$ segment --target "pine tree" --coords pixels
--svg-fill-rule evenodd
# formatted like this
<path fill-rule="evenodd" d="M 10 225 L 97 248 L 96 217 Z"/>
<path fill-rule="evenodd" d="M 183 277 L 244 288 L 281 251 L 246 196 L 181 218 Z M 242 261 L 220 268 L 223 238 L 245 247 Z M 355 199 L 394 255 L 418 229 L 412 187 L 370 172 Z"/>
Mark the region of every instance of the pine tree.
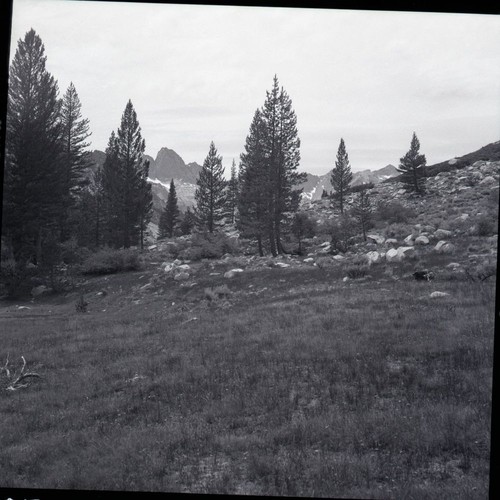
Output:
<path fill-rule="evenodd" d="M 129 99 L 122 117 L 121 124 L 116 135 L 112 132 L 106 152 L 106 158 L 103 168 L 103 184 L 106 200 L 107 224 L 109 231 L 110 245 L 127 248 L 138 243 L 143 247 L 144 234 L 151 216 L 152 204 L 152 198 L 151 187 L 148 181 L 149 164 L 144 158 L 145 142 L 141 135 L 141 131 L 136 113 Z"/>
<path fill-rule="evenodd" d="M 166 204 L 161 214 L 159 224 L 159 238 L 173 237 L 175 227 L 178 222 L 179 214 L 178 202 L 174 182 L 172 178 Z"/>
<path fill-rule="evenodd" d="M 64 209 L 61 213 L 61 241 L 66 240 L 69 236 L 66 222 L 69 216 L 69 212 L 76 202 L 88 180 L 86 172 L 90 166 L 89 154 L 84 151 L 90 144 L 84 141 L 91 135 L 89 131 L 89 121 L 81 117 L 81 104 L 75 88 L 72 82 L 71 82 L 63 98 L 61 110 L 61 117 L 63 132 L 63 158 L 65 174 L 64 177 Z"/>
<path fill-rule="evenodd" d="M 103 206 L 105 235 L 103 242 L 105 245 L 118 247 L 123 239 L 121 235 L 122 233 L 120 226 L 123 195 L 123 183 L 122 173 L 118 156 L 118 147 L 116 135 L 112 130 L 105 153 L 106 157 L 102 169 L 102 176 Z"/>
<path fill-rule="evenodd" d="M 414 192 L 420 195 L 424 194 L 425 190 L 425 171 L 426 159 L 425 155 L 419 153 L 420 143 L 414 131 L 411 142 L 410 149 L 405 156 L 400 159 L 400 164 L 397 170 L 402 174 L 401 178 L 401 182 L 405 185 L 407 192 Z"/>
<path fill-rule="evenodd" d="M 180 231 L 182 235 L 186 235 L 190 234 L 195 226 L 195 218 L 193 213 L 190 209 L 188 206 L 183 216 L 179 226 Z"/>
<path fill-rule="evenodd" d="M 262 114 L 266 127 L 265 151 L 267 167 L 269 171 L 269 212 L 272 216 L 268 228 L 271 251 L 274 255 L 283 252 L 281 239 L 284 227 L 291 214 L 298 210 L 300 199 L 300 190 L 294 190 L 295 186 L 305 181 L 307 174 L 297 172 L 300 159 L 300 141 L 298 137 L 296 116 L 292 106 L 292 101 L 283 87 L 279 88 L 277 76 L 275 75 L 271 91 L 266 92 L 266 100 L 262 110 Z"/>
<path fill-rule="evenodd" d="M 293 234 L 297 237 L 299 246 L 298 251 L 299 255 L 303 254 L 302 240 L 305 238 L 310 237 L 314 235 L 315 227 L 315 222 L 304 212 L 297 212 L 294 216 L 293 222 L 291 227 Z"/>
<path fill-rule="evenodd" d="M 235 160 L 233 159 L 231 167 L 231 176 L 227 186 L 227 213 L 230 224 L 234 224 L 236 220 L 237 203 L 238 195 L 238 179 Z"/>
<path fill-rule="evenodd" d="M 344 140 L 341 138 L 337 154 L 337 158 L 335 163 L 335 167 L 332 171 L 331 178 L 331 182 L 335 191 L 335 197 L 339 204 L 341 214 L 344 214 L 344 204 L 345 198 L 349 191 L 350 184 L 352 181 L 352 175 L 347 152 L 345 146 Z"/>
<path fill-rule="evenodd" d="M 366 241 L 366 233 L 369 228 L 369 223 L 370 225 L 373 210 L 370 198 L 367 189 L 362 189 L 358 194 L 354 202 L 352 210 L 352 214 L 362 232 L 364 241 Z"/>
<path fill-rule="evenodd" d="M 3 217 L 2 226 L 3 234 L 10 239 L 15 259 L 23 261 L 36 252 L 37 261 L 42 260 L 43 242 L 44 234 L 52 233 L 58 225 L 59 217 L 62 207 L 63 190 L 62 137 L 60 114 L 61 105 L 58 95 L 57 83 L 46 69 L 46 59 L 44 45 L 39 37 L 32 28 L 19 43 L 10 68 L 6 138 L 6 152 L 3 199 Z"/>
<path fill-rule="evenodd" d="M 149 173 L 149 169 L 150 163 L 147 159 L 138 170 L 137 177 L 137 207 L 139 220 L 140 238 L 140 246 L 142 250 L 144 247 L 144 241 L 147 227 L 152 217 L 153 207 L 152 187 L 150 182 L 148 181 Z"/>
<path fill-rule="evenodd" d="M 239 187 L 238 204 L 238 215 L 237 226 L 243 236 L 257 239 L 259 255 L 264 256 L 263 240 L 268 232 L 272 218 L 269 212 L 269 198 L 270 194 L 269 183 L 269 174 L 265 154 L 265 136 L 266 130 L 261 111 L 256 109 L 245 144 L 245 152 L 240 155 Z"/>
<path fill-rule="evenodd" d="M 226 182 L 224 178 L 224 169 L 222 165 L 222 158 L 217 154 L 217 150 L 213 142 L 211 142 L 209 152 L 204 161 L 202 169 L 197 180 L 197 187 L 195 193 L 196 206 L 195 209 L 195 216 L 200 229 L 207 229 L 211 234 L 224 218 L 227 200 L 226 191 Z"/>

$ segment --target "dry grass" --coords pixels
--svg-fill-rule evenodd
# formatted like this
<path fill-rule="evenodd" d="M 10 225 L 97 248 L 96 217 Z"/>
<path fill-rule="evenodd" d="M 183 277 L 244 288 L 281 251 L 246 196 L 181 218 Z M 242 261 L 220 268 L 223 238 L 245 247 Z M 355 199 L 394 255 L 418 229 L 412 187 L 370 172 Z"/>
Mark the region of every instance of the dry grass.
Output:
<path fill-rule="evenodd" d="M 25 356 L 30 367 L 45 377 L 22 390 L 1 393 L 2 432 L 0 436 L 0 486 L 190 492 L 331 497 L 352 496 L 371 498 L 486 498 L 488 489 L 490 412 L 494 313 L 494 283 L 423 283 L 387 280 L 341 283 L 334 271 L 310 268 L 306 271 L 273 269 L 242 273 L 226 283 L 220 276 L 200 279 L 197 285 L 186 289 L 167 281 L 136 304 L 129 299 L 124 275 L 110 276 L 112 293 L 100 299 L 88 296 L 88 314 L 74 314 L 74 299 L 41 303 L 26 311 L 15 311 L 11 304 L 0 311 L 3 340 L 0 358 Z M 206 291 L 228 283 L 230 310 L 206 307 Z M 436 288 L 452 295 L 436 300 L 427 297 Z M 88 290 L 102 285 L 102 278 L 94 278 Z M 139 272 L 127 276 L 141 284 Z"/>

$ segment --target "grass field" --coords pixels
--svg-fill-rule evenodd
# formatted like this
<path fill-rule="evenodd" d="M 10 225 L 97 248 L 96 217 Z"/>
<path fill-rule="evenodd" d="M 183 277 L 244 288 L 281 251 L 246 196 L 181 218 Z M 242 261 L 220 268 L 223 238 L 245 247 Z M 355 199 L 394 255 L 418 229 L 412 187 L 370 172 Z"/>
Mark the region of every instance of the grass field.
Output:
<path fill-rule="evenodd" d="M 143 293 L 138 290 L 149 276 L 140 272 L 90 279 L 87 284 L 88 313 L 75 313 L 76 294 L 39 300 L 28 310 L 16 310 L 15 305 L 4 303 L 0 309 L 1 365 L 9 354 L 11 369 L 25 356 L 29 367 L 44 377 L 17 391 L 1 391 L 0 486 L 15 487 L 166 491 L 328 497 L 480 499 L 488 496 L 490 424 L 494 318 L 494 283 L 440 282 L 429 283 L 384 279 L 353 280 L 344 284 L 332 270 L 273 269 L 242 273 L 231 280 L 209 275 L 190 288 L 158 280 Z M 204 289 L 226 283 L 231 295 L 210 302 Z M 428 298 L 434 289 L 451 295 L 437 299 Z M 94 294 L 105 286 L 109 291 L 104 298 Z"/>

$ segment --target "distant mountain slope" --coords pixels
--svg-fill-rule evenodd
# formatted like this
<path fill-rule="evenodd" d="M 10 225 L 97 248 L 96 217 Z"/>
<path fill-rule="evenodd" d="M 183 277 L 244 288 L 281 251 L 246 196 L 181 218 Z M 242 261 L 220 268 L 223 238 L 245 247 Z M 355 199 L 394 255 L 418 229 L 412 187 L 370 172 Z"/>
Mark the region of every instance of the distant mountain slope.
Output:
<path fill-rule="evenodd" d="M 331 171 L 330 171 L 322 176 L 318 176 L 309 174 L 306 182 L 297 187 L 303 188 L 303 197 L 312 201 L 320 199 L 324 188 L 328 192 L 334 189 L 330 181 L 331 175 Z M 377 184 L 389 178 L 394 176 L 398 173 L 396 169 L 393 165 L 388 165 L 380 169 L 374 171 L 366 170 L 353 173 L 352 187 L 358 185 L 371 182 Z"/>
<path fill-rule="evenodd" d="M 182 181 L 188 183 L 195 184 L 202 167 L 195 162 L 190 163 L 186 165 L 183 159 L 174 151 L 163 146 L 158 153 L 155 160 L 150 165 L 149 177 L 152 179 L 157 179 L 162 182 L 169 183 L 171 179 Z"/>
<path fill-rule="evenodd" d="M 460 157 L 456 157 L 446 161 L 427 166 L 426 169 L 426 175 L 429 177 L 433 177 L 442 172 L 446 172 L 464 168 L 473 164 L 478 161 L 500 161 L 500 141 L 491 143 L 473 152 L 464 155 Z M 400 175 L 394 177 L 387 180 L 387 182 L 392 182 L 399 181 Z"/>

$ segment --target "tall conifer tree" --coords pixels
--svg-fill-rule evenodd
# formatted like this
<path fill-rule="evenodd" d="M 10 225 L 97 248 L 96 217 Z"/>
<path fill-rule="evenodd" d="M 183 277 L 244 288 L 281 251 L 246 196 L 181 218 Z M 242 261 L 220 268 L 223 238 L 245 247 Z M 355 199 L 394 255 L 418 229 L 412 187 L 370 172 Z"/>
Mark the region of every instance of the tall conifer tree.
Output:
<path fill-rule="evenodd" d="M 110 138 L 106 152 L 106 158 L 103 168 L 103 186 L 106 193 L 108 226 L 111 230 L 110 235 L 113 245 L 126 248 L 138 243 L 142 246 L 146 227 L 151 215 L 152 205 L 152 198 L 151 187 L 148 180 L 149 163 L 144 158 L 145 142 L 141 135 L 141 129 L 132 103 L 129 99 L 122 117 L 121 124 L 115 136 L 114 131 Z"/>
<path fill-rule="evenodd" d="M 63 195 L 62 132 L 60 116 L 61 103 L 58 97 L 57 82 L 46 69 L 46 59 L 44 46 L 39 36 L 32 28 L 19 43 L 10 68 L 6 136 L 6 156 L 4 178 L 2 227 L 4 235 L 10 238 L 15 258 L 23 260 L 36 252 L 37 262 L 43 259 L 42 249 L 44 236 L 57 230 Z"/>
<path fill-rule="evenodd" d="M 292 107 L 292 101 L 283 87 L 279 88 L 278 76 L 274 75 L 272 91 L 266 92 L 266 100 L 262 110 L 262 114 L 266 127 L 265 156 L 270 179 L 268 197 L 270 218 L 268 229 L 271 252 L 275 255 L 283 252 L 282 243 L 282 235 L 284 227 L 290 220 L 292 214 L 297 211 L 300 199 L 300 191 L 293 188 L 306 180 L 306 174 L 297 172 L 300 160 L 300 140 L 298 136 L 296 115 Z"/>
<path fill-rule="evenodd" d="M 222 165 L 222 157 L 217 154 L 217 150 L 213 142 L 211 142 L 209 152 L 205 159 L 197 181 L 197 187 L 195 193 L 196 206 L 195 207 L 195 215 L 198 227 L 212 233 L 223 220 L 225 215 L 225 210 L 227 205 L 226 182 L 224 178 L 224 169 Z"/>
<path fill-rule="evenodd" d="M 81 111 L 81 103 L 73 83 L 71 82 L 63 98 L 61 112 L 61 116 L 63 135 L 62 139 L 63 143 L 64 181 L 64 209 L 61 214 L 61 240 L 65 241 L 69 236 L 66 222 L 69 216 L 68 212 L 75 203 L 83 188 L 88 181 L 87 171 L 90 166 L 90 161 L 88 153 L 84 150 L 90 145 L 85 140 L 91 135 L 89 131 L 89 121 L 82 118 Z"/>
<path fill-rule="evenodd" d="M 335 191 L 334 196 L 338 202 L 341 214 L 344 214 L 344 204 L 346 196 L 349 191 L 350 184 L 352 181 L 352 174 L 347 152 L 345 146 L 344 140 L 341 138 L 337 154 L 337 158 L 335 163 L 335 167 L 332 171 L 331 178 L 331 182 Z"/>
<path fill-rule="evenodd" d="M 371 201 L 367 189 L 362 189 L 357 195 L 354 201 L 352 209 L 352 214 L 362 232 L 363 238 L 365 242 L 367 238 L 366 233 L 369 228 L 369 225 L 371 221 L 373 211 Z"/>
<path fill-rule="evenodd" d="M 159 238 L 173 237 L 175 227 L 178 223 L 179 213 L 178 203 L 174 181 L 172 178 L 170 185 L 167 201 L 160 217 L 159 228 Z"/>
<path fill-rule="evenodd" d="M 410 149 L 405 156 L 400 159 L 400 164 L 397 170 L 402 174 L 401 181 L 405 186 L 408 192 L 414 192 L 417 194 L 423 194 L 425 191 L 425 171 L 426 159 L 425 155 L 419 153 L 420 144 L 418 139 L 414 131 L 411 142 Z"/>
<path fill-rule="evenodd" d="M 271 193 L 269 186 L 269 169 L 266 161 L 265 150 L 266 130 L 261 111 L 256 109 L 245 144 L 245 152 L 240 155 L 239 189 L 238 204 L 238 227 L 242 234 L 257 240 L 259 254 L 264 256 L 263 243 L 264 238 L 269 235 L 269 227 L 272 222 L 272 218 L 269 209 L 270 203 L 269 198 Z"/>
<path fill-rule="evenodd" d="M 236 169 L 236 164 L 234 158 L 231 167 L 231 176 L 227 186 L 227 210 L 228 218 L 230 223 L 234 224 L 236 220 L 237 203 L 238 195 L 238 177 Z"/>

